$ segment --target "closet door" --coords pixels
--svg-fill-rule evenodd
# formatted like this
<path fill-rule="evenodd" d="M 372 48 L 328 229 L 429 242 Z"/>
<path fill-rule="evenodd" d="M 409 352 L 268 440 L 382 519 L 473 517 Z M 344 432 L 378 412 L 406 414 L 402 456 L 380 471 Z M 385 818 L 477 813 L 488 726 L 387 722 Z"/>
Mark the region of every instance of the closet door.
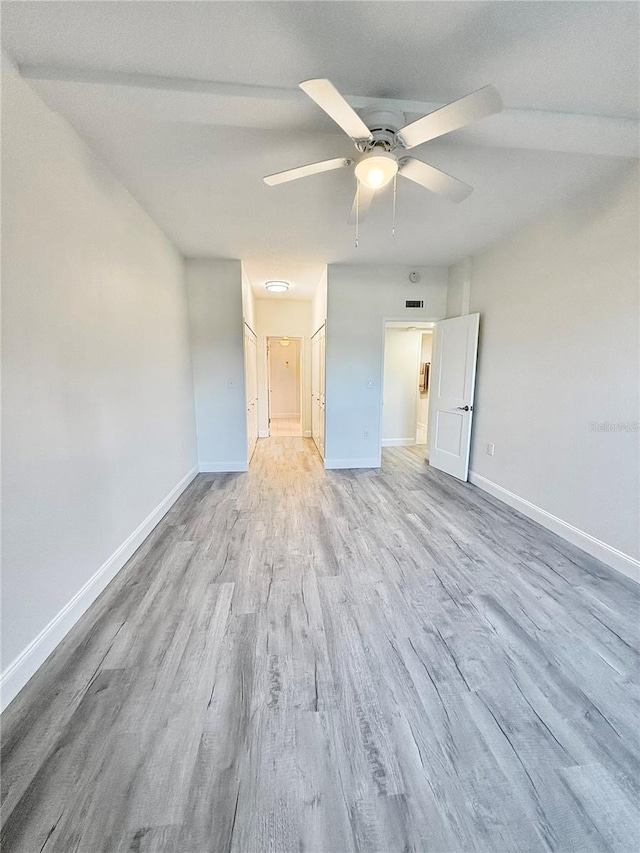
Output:
<path fill-rule="evenodd" d="M 311 339 L 312 371 L 312 436 L 320 455 L 324 460 L 324 421 L 325 399 L 325 329 L 324 324 Z"/>
<path fill-rule="evenodd" d="M 245 352 L 245 377 L 247 420 L 247 459 L 251 461 L 258 436 L 258 394 L 257 371 L 257 339 L 252 330 L 245 324 L 244 346 Z"/>
<path fill-rule="evenodd" d="M 316 333 L 311 340 L 311 431 L 313 439 L 317 446 L 318 436 L 319 412 L 319 341 Z"/>
<path fill-rule="evenodd" d="M 323 461 L 325 457 L 325 373 L 326 351 L 326 345 L 325 326 L 323 325 L 319 331 L 320 340 L 319 343 L 319 359 L 320 363 L 319 368 L 320 379 L 319 388 L 320 407 L 319 418 L 319 450 Z"/>

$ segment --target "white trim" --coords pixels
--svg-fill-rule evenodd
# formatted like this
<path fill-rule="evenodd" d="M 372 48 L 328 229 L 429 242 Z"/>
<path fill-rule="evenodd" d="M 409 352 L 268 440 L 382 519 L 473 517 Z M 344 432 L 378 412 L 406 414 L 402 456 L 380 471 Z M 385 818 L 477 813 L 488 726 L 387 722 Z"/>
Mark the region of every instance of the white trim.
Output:
<path fill-rule="evenodd" d="M 324 468 L 328 470 L 345 469 L 368 468 L 381 468 L 381 460 L 379 456 L 372 458 L 366 458 L 324 459 Z"/>
<path fill-rule="evenodd" d="M 303 437 L 307 438 L 311 438 L 312 436 L 312 434 L 311 430 L 304 430 L 303 435 Z"/>
<path fill-rule="evenodd" d="M 184 476 L 159 504 L 89 579 L 67 603 L 12 662 L 0 676 L 1 706 L 3 710 L 14 698 L 63 639 L 79 619 L 121 569 L 166 514 L 178 498 L 199 472 L 195 466 Z"/>
<path fill-rule="evenodd" d="M 256 345 L 257 343 L 257 335 L 256 333 L 244 317 L 243 318 L 243 322 L 246 327 L 251 333 L 255 339 Z"/>
<path fill-rule="evenodd" d="M 382 439 L 381 443 L 382 447 L 411 446 L 416 444 L 416 437 L 407 437 L 409 438 L 386 439 Z"/>
<path fill-rule="evenodd" d="M 203 462 L 199 464 L 199 469 L 200 473 L 224 473 L 247 472 L 249 467 L 246 459 L 242 461 L 216 462 Z"/>
<path fill-rule="evenodd" d="M 270 435 L 269 430 L 259 430 L 258 437 L 261 438 L 268 438 Z"/>
<path fill-rule="evenodd" d="M 491 481 L 470 470 L 469 481 L 520 512 L 621 573 L 640 583 L 640 561 L 605 543 Z"/>

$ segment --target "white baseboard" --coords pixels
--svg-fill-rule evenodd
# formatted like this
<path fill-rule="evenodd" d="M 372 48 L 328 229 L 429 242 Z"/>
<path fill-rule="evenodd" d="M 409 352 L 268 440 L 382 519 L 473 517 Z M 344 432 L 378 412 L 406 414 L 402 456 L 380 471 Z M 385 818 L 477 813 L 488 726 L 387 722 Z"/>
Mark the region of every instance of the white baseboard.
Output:
<path fill-rule="evenodd" d="M 469 470 L 469 481 L 520 512 L 616 570 L 640 583 L 640 561 L 599 540 L 528 501 L 474 472 Z"/>
<path fill-rule="evenodd" d="M 8 705 L 53 651 L 79 619 L 126 563 L 137 549 L 166 514 L 178 498 L 199 472 L 195 466 L 184 476 L 152 512 L 144 520 L 44 628 L 13 661 L 0 676 L 1 705 L 2 711 Z"/>
<path fill-rule="evenodd" d="M 410 437 L 408 438 L 386 439 L 382 439 L 381 444 L 384 447 L 413 446 L 417 443 L 415 437 Z"/>
<path fill-rule="evenodd" d="M 199 469 L 200 473 L 221 473 L 244 472 L 248 472 L 248 463 L 245 459 L 244 461 L 214 462 L 204 462 L 199 464 Z"/>
<path fill-rule="evenodd" d="M 270 434 L 268 430 L 260 430 L 258 434 L 259 439 L 260 438 L 268 438 Z"/>
<path fill-rule="evenodd" d="M 271 420 L 278 419 L 300 419 L 302 414 L 298 413 L 286 413 L 270 414 Z"/>
<path fill-rule="evenodd" d="M 368 468 L 377 468 L 381 467 L 381 460 L 379 456 L 374 458 L 340 459 L 325 459 L 324 464 L 325 469 L 330 470 L 345 469 Z"/>

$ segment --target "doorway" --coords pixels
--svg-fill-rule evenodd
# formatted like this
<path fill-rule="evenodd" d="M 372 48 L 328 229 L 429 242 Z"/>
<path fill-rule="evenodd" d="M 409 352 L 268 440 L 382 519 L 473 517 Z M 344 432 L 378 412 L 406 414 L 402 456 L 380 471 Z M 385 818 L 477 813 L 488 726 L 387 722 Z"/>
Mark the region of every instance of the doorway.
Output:
<path fill-rule="evenodd" d="M 301 350 L 302 338 L 283 337 L 267 337 L 268 406 L 269 410 L 269 436 L 274 437 L 302 436 L 301 363 Z"/>
<path fill-rule="evenodd" d="M 385 323 L 384 369 L 383 373 L 382 446 L 424 446 L 425 455 L 428 438 L 429 410 L 429 384 L 431 373 L 431 361 L 433 330 L 433 323 L 412 323 L 396 321 Z"/>
<path fill-rule="evenodd" d="M 433 331 L 421 331 L 417 410 L 416 429 L 416 444 L 428 446 L 429 399 L 433 342 Z"/>

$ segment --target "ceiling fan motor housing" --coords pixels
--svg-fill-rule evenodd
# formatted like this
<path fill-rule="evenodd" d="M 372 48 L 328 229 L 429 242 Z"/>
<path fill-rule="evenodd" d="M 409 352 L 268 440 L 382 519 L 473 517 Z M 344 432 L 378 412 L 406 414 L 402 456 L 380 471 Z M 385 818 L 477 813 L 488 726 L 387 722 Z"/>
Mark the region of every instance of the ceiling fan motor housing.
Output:
<path fill-rule="evenodd" d="M 373 140 L 361 140 L 356 143 L 358 149 L 364 152 L 368 152 L 377 146 L 387 151 L 393 151 L 397 146 L 397 132 L 404 124 L 404 116 L 402 112 L 373 106 L 366 108 L 360 114 L 362 119 L 370 130 L 373 137 Z"/>

